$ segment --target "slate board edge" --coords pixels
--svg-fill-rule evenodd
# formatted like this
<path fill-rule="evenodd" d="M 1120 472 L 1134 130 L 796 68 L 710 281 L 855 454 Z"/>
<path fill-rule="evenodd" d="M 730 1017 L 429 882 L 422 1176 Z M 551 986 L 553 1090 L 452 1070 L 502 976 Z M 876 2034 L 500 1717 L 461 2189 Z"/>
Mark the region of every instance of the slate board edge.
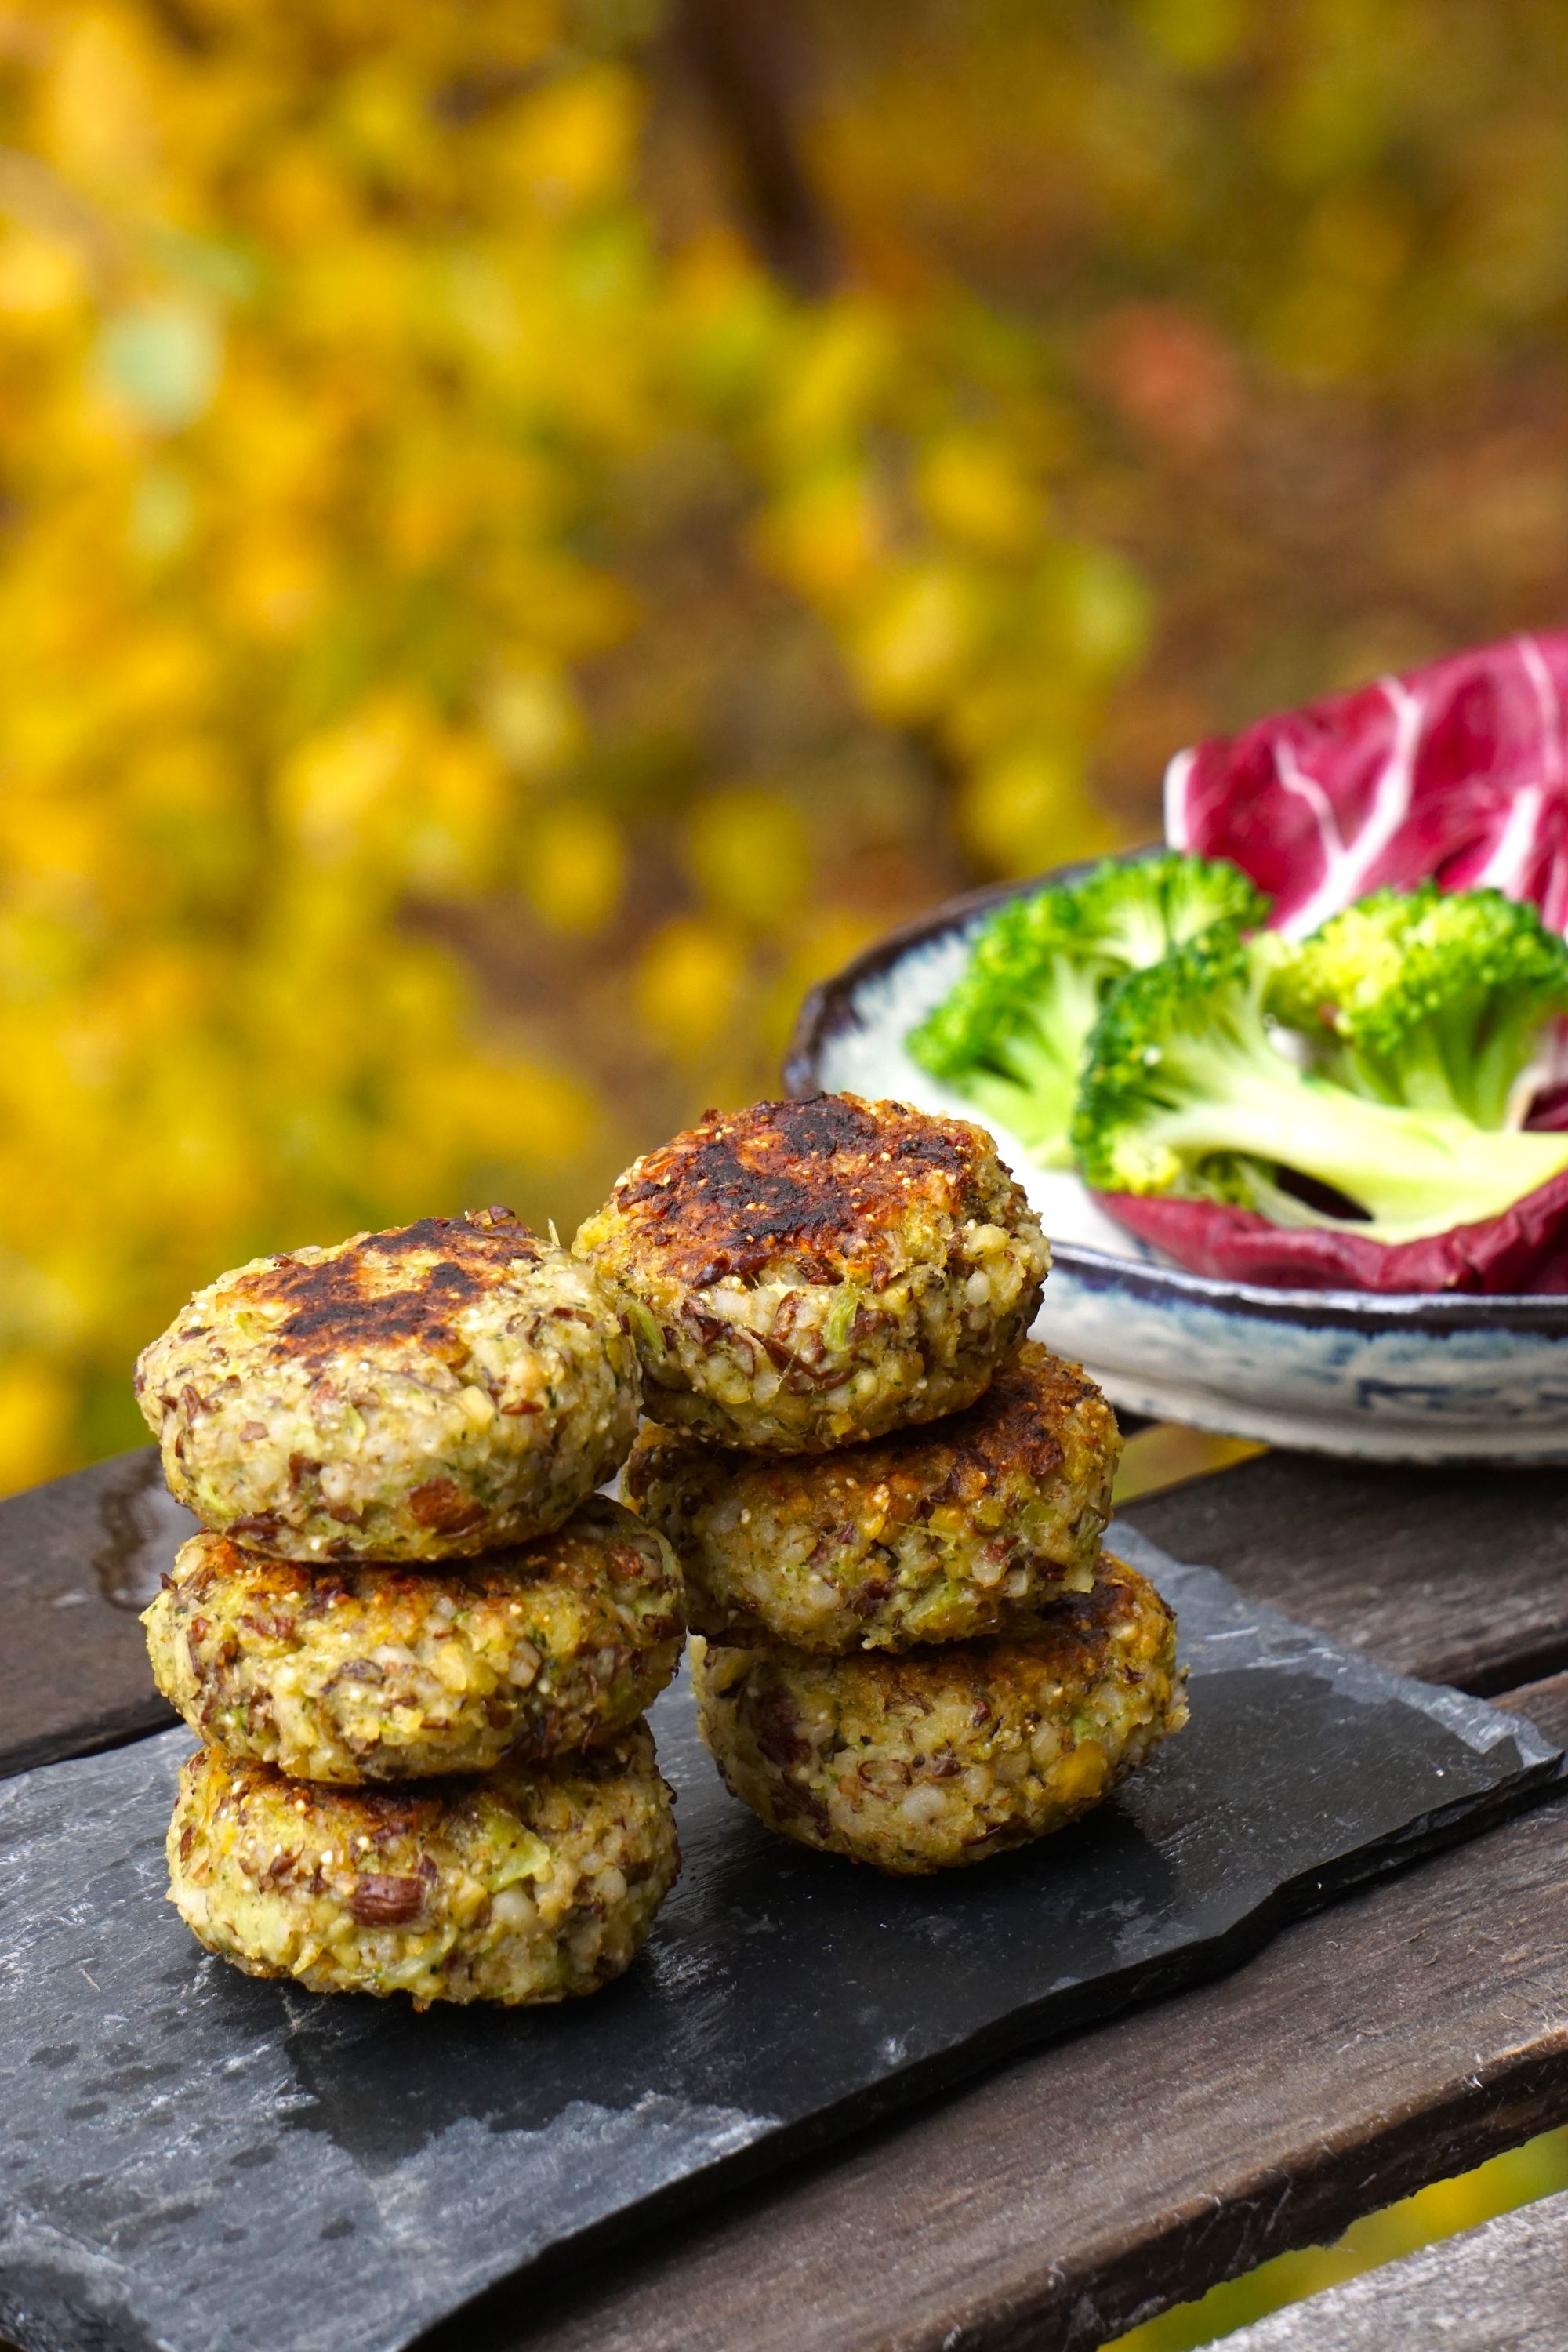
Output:
<path fill-rule="evenodd" d="M 1495 1698 L 1395 1670 L 1266 1601 L 1242 1594 L 1223 1572 L 1205 1563 L 1176 1558 L 1133 1526 L 1114 1518 L 1106 1531 L 1105 1543 L 1164 1592 L 1171 1583 L 1195 1580 L 1219 1589 L 1231 1602 L 1239 1602 L 1246 1623 L 1271 1647 L 1293 1649 L 1299 1661 L 1309 1667 L 1314 1654 L 1321 1657 L 1331 1679 L 1352 1690 L 1370 1681 L 1381 1695 L 1395 1693 L 1418 1712 L 1445 1724 L 1473 1749 L 1472 1731 L 1484 1723 L 1483 1747 L 1489 1749 L 1511 1736 L 1521 1764 L 1554 1759 L 1568 1773 L 1568 1756 L 1531 1720 L 1498 1704 Z M 1183 1655 L 1189 1654 L 1184 1635 Z"/>
<path fill-rule="evenodd" d="M 1315 1868 L 1276 1888 L 1240 1917 L 1176 1954 L 1137 1963 L 1066 1996 L 1055 1992 L 1014 2010 L 956 2047 L 911 2062 L 881 2080 L 681 2177 L 506 2272 L 425 2330 L 386 2338 L 381 2352 L 484 2352 L 487 2342 L 516 2341 L 518 2289 L 542 2290 L 545 2297 L 573 2292 L 584 2260 L 631 2245 L 661 2224 L 681 2221 L 834 2147 L 847 2147 L 897 2117 L 971 2081 L 1009 2058 L 1063 2041 L 1138 2006 L 1228 1973 L 1260 1952 L 1283 1927 L 1352 1891 L 1473 1836 L 1558 1791 L 1568 1778 L 1568 1758 L 1560 1752 L 1525 1768 L 1508 1784 L 1419 1816 L 1382 1839 Z M 101 2346 L 128 2347 L 128 2339 L 102 2334 L 104 2312 L 55 2310 L 70 2333 L 29 2327 L 0 2279 L 0 2323 L 20 2352 L 99 2352 Z M 533 2304 L 529 2317 L 537 2323 L 546 2313 Z"/>
<path fill-rule="evenodd" d="M 1568 1756 L 1560 1751 L 1522 1769 L 1509 1784 L 1418 1816 L 1398 1831 L 1279 1886 L 1240 1918 L 1176 1954 L 1140 1962 L 1083 1987 L 1078 1997 L 1054 1992 L 1019 2007 L 953 2048 L 911 2061 L 879 2082 L 727 2154 L 576 2233 L 502 2276 L 422 2333 L 388 2342 L 383 2352 L 484 2352 L 485 2328 L 504 2329 L 514 2341 L 520 2314 L 508 2305 L 522 2281 L 548 2288 L 569 2287 L 585 2257 L 626 2246 L 663 2222 L 682 2220 L 834 2147 L 842 2147 L 1027 2051 L 1043 2049 L 1152 2001 L 1232 1972 L 1262 1951 L 1284 1927 L 1347 1895 L 1477 1835 L 1558 1792 L 1568 1781 Z M 60 2346 L 39 2344 L 22 2352 L 61 2352 Z"/>
<path fill-rule="evenodd" d="M 565 2289 L 593 2252 L 635 2241 L 661 2221 L 696 2211 L 836 2144 L 841 2147 L 1024 2051 L 1066 2039 L 1137 2005 L 1228 1972 L 1262 1950 L 1281 1927 L 1355 1889 L 1477 1833 L 1552 1794 L 1568 1774 L 1568 1759 L 1528 1720 L 1447 1687 L 1390 1674 L 1326 1639 L 1322 1646 L 1354 1666 L 1364 1664 L 1439 1719 L 1449 1698 L 1495 1721 L 1491 1748 L 1510 1741 L 1516 1765 L 1510 1781 L 1427 1811 L 1269 1890 L 1246 1912 L 1176 1952 L 1137 1960 L 1083 1987 L 1050 1991 L 978 2029 L 959 2045 L 916 2059 L 796 2121 L 773 2124 L 760 2139 L 709 2161 L 508 2269 L 438 2320 L 411 2334 L 389 2333 L 378 2352 L 477 2352 L 476 2328 L 509 2316 L 515 2333 L 517 2288 Z M 129 2352 L 131 2338 L 103 2332 L 107 2313 L 60 2305 L 24 2327 L 8 2294 L 0 2287 L 0 2323 L 25 2352 L 91 2352 L 107 2344 Z M 1126 1548 L 1158 1574 L 1160 1562 L 1212 1577 L 1237 1597 L 1227 1580 L 1196 1563 L 1175 1562 L 1145 1538 Z M 1248 1602 L 1247 1613 L 1257 1625 L 1311 1635 L 1276 1609 Z M 113 1746 L 136 1744 L 134 1730 Z"/>
<path fill-rule="evenodd" d="M 40 1734 L 16 1748 L 0 1751 L 0 1783 L 53 1765 L 66 1763 L 131 1746 L 179 1727 L 180 1717 L 153 1693 L 146 1698 L 99 1719 L 92 1730 Z"/>

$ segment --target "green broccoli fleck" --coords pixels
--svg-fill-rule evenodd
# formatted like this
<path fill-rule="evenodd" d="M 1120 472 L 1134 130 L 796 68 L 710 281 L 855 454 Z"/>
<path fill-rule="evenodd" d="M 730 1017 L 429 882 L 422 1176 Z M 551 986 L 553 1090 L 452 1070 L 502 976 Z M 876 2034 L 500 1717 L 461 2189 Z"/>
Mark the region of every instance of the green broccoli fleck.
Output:
<path fill-rule="evenodd" d="M 1406 1240 L 1500 1214 L 1568 1166 L 1568 1135 L 1488 1131 L 1457 1112 L 1373 1100 L 1291 1060 L 1268 1014 L 1294 951 L 1273 933 L 1247 940 L 1222 925 L 1130 979 L 1110 996 L 1089 1045 L 1072 1134 L 1079 1166 L 1096 1191 L 1214 1198 L 1256 1209 L 1281 1225 L 1348 1223 L 1374 1240 Z M 1303 1179 L 1348 1202 L 1343 1219 L 1302 1196 L 1295 1187 Z"/>
<path fill-rule="evenodd" d="M 1070 1125 L 1084 1048 L 1109 992 L 1120 981 L 1223 919 L 1246 926 L 1262 922 L 1268 902 L 1234 865 L 1169 852 L 1133 862 L 1105 861 L 1083 879 L 1007 902 L 976 932 L 964 970 L 949 994 L 908 1037 L 909 1051 L 924 1067 L 1013 1131 L 1040 1165 L 1071 1165 Z"/>
<path fill-rule="evenodd" d="M 1568 1012 L 1568 943 L 1545 927 L 1537 910 L 1491 889 L 1444 894 L 1429 882 L 1411 893 L 1380 892 L 1334 917 L 1296 949 L 1275 980 L 1268 1008 L 1308 1035 L 1315 1067 L 1371 1100 L 1460 1115 L 1491 1130 L 1521 1122 L 1526 1078 L 1548 1021 Z"/>

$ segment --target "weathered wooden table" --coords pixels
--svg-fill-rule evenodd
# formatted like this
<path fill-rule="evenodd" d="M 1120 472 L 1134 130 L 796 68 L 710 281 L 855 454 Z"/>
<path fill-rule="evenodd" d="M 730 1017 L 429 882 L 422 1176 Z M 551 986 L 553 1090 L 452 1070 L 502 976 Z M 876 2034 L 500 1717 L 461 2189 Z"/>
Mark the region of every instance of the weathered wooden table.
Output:
<path fill-rule="evenodd" d="M 592 2265 L 588 2277 L 529 2293 L 495 2341 L 558 2352 L 927 2352 L 1025 2346 L 1076 2352 L 1279 2251 L 1334 2237 L 1355 2217 L 1568 2118 L 1568 1803 L 1559 1800 L 1289 1929 L 1247 1968 L 1008 2066 L 900 2122 Z M 1560 1738 L 1568 1736 L 1568 1472 L 1428 1473 L 1357 1468 L 1272 1454 L 1132 1505 L 1126 1515 L 1173 1554 L 1218 1566 L 1240 1587 L 1397 1667 L 1504 1698 Z M 0 1504 L 0 1772 L 142 1736 L 170 1720 L 150 1685 L 132 1602 L 174 1539 L 150 1450 Z M 1406 2285 L 1357 2286 L 1262 2325 L 1258 2346 L 1426 2345 L 1441 2326 L 1456 2347 L 1553 2342 L 1503 2309 L 1505 2282 L 1538 2296 L 1568 2274 L 1568 2198 L 1402 2266 Z M 1455 2295 L 1474 2295 L 1474 2332 L 1453 2323 Z"/>

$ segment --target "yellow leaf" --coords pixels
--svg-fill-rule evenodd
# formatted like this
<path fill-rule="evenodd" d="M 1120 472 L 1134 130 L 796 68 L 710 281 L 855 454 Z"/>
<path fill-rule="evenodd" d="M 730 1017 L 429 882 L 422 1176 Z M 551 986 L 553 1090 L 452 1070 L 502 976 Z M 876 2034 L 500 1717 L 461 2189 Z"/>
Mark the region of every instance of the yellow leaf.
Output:
<path fill-rule="evenodd" d="M 44 153 L 73 179 L 120 196 L 141 192 L 153 173 L 157 155 L 158 107 L 146 28 L 131 7 L 87 5 L 66 11 L 52 61 L 41 82 L 37 119 L 38 141 Z"/>
<path fill-rule="evenodd" d="M 59 330 L 78 311 L 86 298 L 87 286 L 79 251 L 61 238 L 37 234 L 17 226 L 0 237 L 0 310 L 12 332 L 23 327 Z"/>
<path fill-rule="evenodd" d="M 1037 746 L 1024 746 L 981 767 L 964 779 L 959 797 L 958 821 L 966 847 L 983 871 L 1006 876 L 1028 876 L 1058 863 L 1098 853 L 1114 845 L 1114 827 L 1089 799 L 1079 766 L 1061 752 Z"/>
<path fill-rule="evenodd" d="M 69 1433 L 75 1399 L 69 1379 L 61 1368 L 38 1355 L 22 1355 L 0 1361 L 0 1494 L 8 1493 L 67 1466 L 69 1457 Z"/>
<path fill-rule="evenodd" d="M 540 810 L 525 823 L 519 874 L 525 897 L 547 927 L 567 935 L 591 936 L 603 930 L 620 903 L 626 883 L 626 848 L 623 829 L 607 811 L 581 801 L 563 801 Z"/>
<path fill-rule="evenodd" d="M 928 445 L 921 454 L 917 479 L 921 503 L 938 528 L 991 552 L 1005 555 L 1026 552 L 1038 541 L 1044 523 L 1043 501 L 1018 469 L 1013 454 L 999 438 L 969 432 L 949 432 Z"/>
<path fill-rule="evenodd" d="M 543 779 L 558 772 L 582 746 L 584 720 L 569 680 L 556 669 L 518 663 L 498 669 L 483 698 L 482 710 L 486 729 L 510 769 L 527 779 Z"/>
<path fill-rule="evenodd" d="M 858 467 L 837 467 L 814 475 L 783 493 L 759 520 L 754 541 L 764 563 L 810 599 L 831 610 L 843 604 L 868 583 L 885 548 L 885 525 L 870 482 Z"/>
<path fill-rule="evenodd" d="M 694 917 L 681 917 L 666 923 L 647 942 L 636 977 L 636 1003 L 640 1023 L 657 1045 L 679 1059 L 699 1055 L 726 1034 L 737 1013 L 746 975 L 745 957 L 736 940 L 719 927 Z"/>
<path fill-rule="evenodd" d="M 739 787 L 706 795 L 694 808 L 689 824 L 687 856 L 689 871 L 716 911 L 763 929 L 790 925 L 809 887 L 813 864 L 808 833 L 799 809 L 781 794 L 759 788 Z"/>
<path fill-rule="evenodd" d="M 560 209 L 607 197 L 619 188 L 629 166 L 643 110 L 642 96 L 633 79 L 619 68 L 605 67 L 565 77 L 529 100 L 510 125 L 514 171 L 536 200 Z"/>
<path fill-rule="evenodd" d="M 880 586 L 868 612 L 856 625 L 849 646 L 854 672 L 873 711 L 887 719 L 910 721 L 935 712 L 963 675 L 975 648 L 983 620 L 975 583 L 957 566 L 932 561 L 907 567 Z"/>

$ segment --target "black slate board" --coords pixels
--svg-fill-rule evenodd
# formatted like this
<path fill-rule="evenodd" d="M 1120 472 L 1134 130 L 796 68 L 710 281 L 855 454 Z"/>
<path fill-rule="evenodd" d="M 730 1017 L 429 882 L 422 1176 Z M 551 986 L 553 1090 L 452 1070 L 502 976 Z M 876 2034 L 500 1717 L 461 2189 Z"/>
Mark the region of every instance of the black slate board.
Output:
<path fill-rule="evenodd" d="M 725 1795 L 696 1743 L 689 1693 L 669 1693 L 655 1715 L 663 1767 L 679 1789 L 686 1870 L 644 1958 L 622 1985 L 562 2011 L 414 2014 L 405 2003 L 332 2000 L 248 1979 L 201 1953 L 163 1901 L 163 1835 L 185 1733 L 21 1775 L 0 1791 L 0 2327 L 33 2352 L 393 2352 L 537 2259 L 581 2260 L 593 2235 L 629 2228 L 870 2120 L 1006 2053 L 1241 1959 L 1281 1923 L 1349 1885 L 1485 1824 L 1552 1782 L 1563 1760 L 1531 1726 L 1463 1696 L 1395 1677 L 1241 1598 L 1211 1570 L 1176 1565 L 1126 1528 L 1118 1543 L 1177 1603 L 1192 1669 L 1192 1724 L 1112 1805 L 1040 1849 L 941 1881 L 891 1881 L 777 1843 Z"/>

